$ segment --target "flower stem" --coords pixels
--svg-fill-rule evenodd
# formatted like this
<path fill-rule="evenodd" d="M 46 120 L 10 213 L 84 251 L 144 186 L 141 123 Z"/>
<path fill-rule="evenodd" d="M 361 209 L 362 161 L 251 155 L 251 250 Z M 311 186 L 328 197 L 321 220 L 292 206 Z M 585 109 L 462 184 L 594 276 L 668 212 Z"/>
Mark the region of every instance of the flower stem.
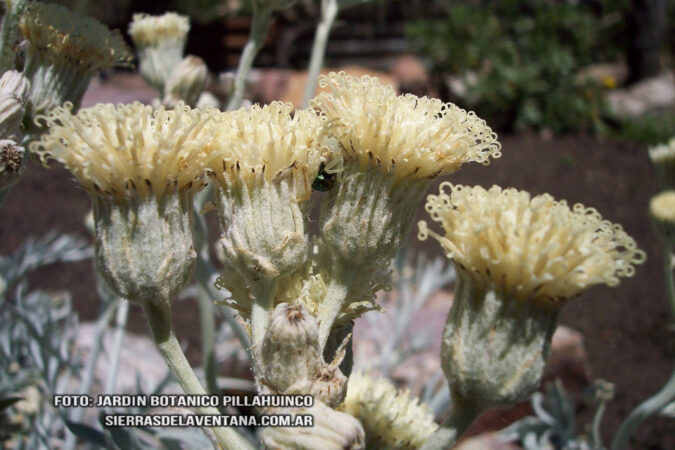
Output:
<path fill-rule="evenodd" d="M 675 323 L 675 284 L 673 278 L 673 255 L 669 250 L 664 253 L 664 273 L 666 285 L 666 288 L 670 305 L 673 323 Z"/>
<path fill-rule="evenodd" d="M 666 385 L 656 394 L 643 402 L 631 412 L 629 416 L 622 422 L 612 442 L 611 450 L 621 450 L 627 447 L 628 441 L 640 424 L 649 417 L 659 412 L 675 398 L 675 368 Z"/>
<path fill-rule="evenodd" d="M 263 9 L 258 11 L 254 10 L 249 39 L 242 52 L 227 107 L 228 111 L 238 109 L 242 103 L 246 79 L 251 69 L 254 60 L 262 45 L 269 25 L 271 21 L 271 10 Z"/>
<path fill-rule="evenodd" d="M 666 384 L 658 393 L 644 401 L 633 410 L 620 426 L 612 442 L 611 450 L 621 450 L 625 448 L 630 438 L 643 421 L 652 415 L 656 414 L 675 398 L 675 367 L 669 379 Z M 673 260 L 671 250 L 667 250 L 664 254 L 664 258 L 663 263 L 667 294 L 671 308 L 673 322 L 675 322 L 675 284 L 673 278 Z"/>
<path fill-rule="evenodd" d="M 445 419 L 438 430 L 429 437 L 421 448 L 421 450 L 445 450 L 450 448 L 455 444 L 459 437 L 463 434 L 479 415 L 481 411 L 469 405 L 453 401 L 449 414 Z"/>
<path fill-rule="evenodd" d="M 14 47 L 19 34 L 18 25 L 28 0 L 14 0 L 6 2 L 6 8 L 0 32 L 0 75 L 8 70 L 16 68 L 14 62 L 16 53 Z"/>
<path fill-rule="evenodd" d="M 261 351 L 264 338 L 274 306 L 274 296 L 277 286 L 276 280 L 269 283 L 264 283 L 254 289 L 254 302 L 252 306 L 251 317 L 251 331 L 253 354 L 256 355 Z M 256 366 L 258 361 L 254 360 Z"/>
<path fill-rule="evenodd" d="M 317 80 L 322 67 L 329 35 L 337 15 L 339 9 L 337 0 L 322 0 L 321 9 L 321 20 L 316 30 L 311 55 L 303 101 L 302 108 L 308 107 L 309 100 L 313 97 L 316 90 Z"/>
<path fill-rule="evenodd" d="M 171 310 L 168 302 L 160 300 L 156 302 L 147 302 L 143 304 L 145 314 L 154 339 L 161 354 L 164 358 L 172 372 L 185 392 L 190 395 L 205 395 L 206 393 L 195 374 L 185 356 L 176 337 L 171 320 Z M 218 443 L 222 449 L 233 450 L 253 450 L 252 446 L 232 428 L 213 428 L 212 431 Z M 214 407 L 198 407 L 198 413 L 206 415 L 217 415 L 221 413 Z"/>
<path fill-rule="evenodd" d="M 321 354 L 327 342 L 334 323 L 341 310 L 344 303 L 347 297 L 351 281 L 355 273 L 355 269 L 352 267 L 347 268 L 343 263 L 335 263 L 335 269 L 327 288 L 327 292 L 325 297 L 320 305 L 317 319 L 319 323 L 319 347 Z"/>

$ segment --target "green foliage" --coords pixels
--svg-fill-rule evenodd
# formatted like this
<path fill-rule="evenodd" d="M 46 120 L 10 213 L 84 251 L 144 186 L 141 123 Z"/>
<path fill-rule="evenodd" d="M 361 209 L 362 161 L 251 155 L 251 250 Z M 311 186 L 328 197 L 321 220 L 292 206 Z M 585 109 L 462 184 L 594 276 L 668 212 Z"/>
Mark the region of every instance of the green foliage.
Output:
<path fill-rule="evenodd" d="M 675 107 L 670 109 L 645 115 L 637 118 L 627 119 L 619 124 L 619 128 L 612 133 L 620 138 L 651 146 L 666 142 L 673 136 L 675 136 Z"/>
<path fill-rule="evenodd" d="M 616 44 L 606 45 L 606 35 L 610 30 L 604 29 L 602 18 L 587 8 L 566 2 L 514 1 L 493 2 L 484 0 L 470 3 L 443 2 L 448 15 L 440 22 L 418 22 L 409 26 L 409 33 L 416 39 L 422 50 L 431 60 L 436 71 L 462 77 L 466 85 L 463 101 L 466 107 L 476 110 L 478 115 L 508 128 L 549 128 L 556 132 L 583 129 L 602 130 L 605 107 L 598 83 L 578 79 L 579 68 L 597 61 L 598 57 L 605 59 L 615 57 L 620 50 Z"/>

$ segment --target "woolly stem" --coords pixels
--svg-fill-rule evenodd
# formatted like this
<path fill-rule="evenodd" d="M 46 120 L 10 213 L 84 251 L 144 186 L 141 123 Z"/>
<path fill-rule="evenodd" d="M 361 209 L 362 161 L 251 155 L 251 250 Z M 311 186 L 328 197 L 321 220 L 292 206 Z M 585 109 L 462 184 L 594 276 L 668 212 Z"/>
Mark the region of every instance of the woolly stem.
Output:
<path fill-rule="evenodd" d="M 317 27 L 313 44 L 308 72 L 308 77 L 306 82 L 302 108 L 307 108 L 309 101 L 313 96 L 316 90 L 318 76 L 323 65 L 328 38 L 339 9 L 337 0 L 322 0 L 321 13 L 321 20 Z"/>
<path fill-rule="evenodd" d="M 239 108 L 242 103 L 246 79 L 251 69 L 254 59 L 261 48 L 269 25 L 271 21 L 271 12 L 265 8 L 259 11 L 254 10 L 249 39 L 242 52 L 229 100 L 227 106 L 227 110 L 231 111 Z"/>
<path fill-rule="evenodd" d="M 319 324 L 319 349 L 322 354 L 327 342 L 334 323 L 341 310 L 347 298 L 350 284 L 355 272 L 354 267 L 346 267 L 341 263 L 336 263 L 334 272 L 328 285 L 326 295 L 319 307 L 317 320 Z"/>
<path fill-rule="evenodd" d="M 611 450 L 621 450 L 626 448 L 630 438 L 641 424 L 649 417 L 659 412 L 675 398 L 675 370 L 674 370 L 665 386 L 656 394 L 643 402 L 631 412 L 629 416 L 622 422 L 612 442 Z"/>
<path fill-rule="evenodd" d="M 14 48 L 19 36 L 18 24 L 22 16 L 28 0 L 14 0 L 6 2 L 5 14 L 0 32 L 0 74 L 15 68 L 14 62 L 16 53 Z"/>
<path fill-rule="evenodd" d="M 153 338 L 161 354 L 174 375 L 185 392 L 190 395 L 207 395 L 195 374 L 185 356 L 176 337 L 171 320 L 171 310 L 168 302 L 160 300 L 153 302 L 144 302 L 143 306 Z M 224 427 L 211 429 L 220 447 L 229 450 L 254 450 L 251 445 L 233 429 Z M 209 415 L 217 415 L 221 413 L 214 407 L 196 408 L 200 414 Z"/>
<path fill-rule="evenodd" d="M 479 415 L 481 411 L 468 404 L 455 401 L 452 404 L 449 414 L 445 419 L 438 430 L 429 437 L 421 448 L 421 450 L 446 450 L 450 448 L 455 444 L 459 437 L 463 434 Z"/>
<path fill-rule="evenodd" d="M 662 410 L 667 405 L 675 398 L 675 369 L 674 369 L 667 383 L 658 393 L 644 401 L 633 410 L 620 426 L 612 442 L 611 450 L 620 450 L 625 449 L 630 438 L 643 421 Z M 664 253 L 664 260 L 663 260 L 667 294 L 671 306 L 672 318 L 675 322 L 675 284 L 673 280 L 673 265 L 672 254 L 669 250 Z"/>

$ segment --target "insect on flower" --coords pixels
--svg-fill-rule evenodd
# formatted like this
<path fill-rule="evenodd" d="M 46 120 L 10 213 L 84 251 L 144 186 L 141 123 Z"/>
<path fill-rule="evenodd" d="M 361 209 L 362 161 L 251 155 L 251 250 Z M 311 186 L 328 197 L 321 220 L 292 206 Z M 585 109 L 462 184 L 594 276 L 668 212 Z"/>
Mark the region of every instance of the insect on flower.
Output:
<path fill-rule="evenodd" d="M 318 191 L 324 192 L 328 191 L 332 189 L 335 183 L 336 177 L 336 173 L 329 173 L 324 169 L 326 169 L 324 163 L 321 163 L 318 174 L 312 184 L 312 189 Z"/>

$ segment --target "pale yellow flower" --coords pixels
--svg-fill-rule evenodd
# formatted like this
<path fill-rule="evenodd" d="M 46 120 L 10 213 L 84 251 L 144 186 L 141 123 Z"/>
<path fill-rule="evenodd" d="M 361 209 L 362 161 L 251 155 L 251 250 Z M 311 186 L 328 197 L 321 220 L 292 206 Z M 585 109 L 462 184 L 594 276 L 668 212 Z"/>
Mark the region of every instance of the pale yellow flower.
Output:
<path fill-rule="evenodd" d="M 191 109 L 181 103 L 170 111 L 163 108 L 156 110 L 149 106 L 137 102 L 125 105 L 100 104 L 72 114 L 72 104 L 56 108 L 40 118 L 50 130 L 30 145 L 31 151 L 39 155 L 43 161 L 54 159 L 64 164 L 82 186 L 92 193 L 106 194 L 119 198 L 137 194 L 143 196 L 151 194 L 160 195 L 166 191 L 193 192 L 203 187 L 206 156 L 215 144 L 214 129 L 222 113 L 214 109 L 205 110 Z"/>
<path fill-rule="evenodd" d="M 312 111 L 302 110 L 295 111 L 291 103 L 273 102 L 262 107 L 255 105 L 248 109 L 244 108 L 228 113 L 224 116 L 219 136 L 219 145 L 211 154 L 210 167 L 221 184 L 257 183 L 262 173 L 267 182 L 271 182 L 276 178 L 288 175 L 292 177 L 296 196 L 303 200 L 308 199 L 311 192 L 311 184 L 318 173 L 320 165 L 330 155 L 321 148 L 322 122 Z"/>
<path fill-rule="evenodd" d="M 157 46 L 162 45 L 167 41 L 171 41 L 181 46 L 181 50 L 190 28 L 189 20 L 187 17 L 171 12 L 158 16 L 154 16 L 142 13 L 138 14 L 134 14 L 129 29 L 129 33 L 137 46 Z"/>
<path fill-rule="evenodd" d="M 393 174 L 395 178 L 426 179 L 454 172 L 467 162 L 476 162 L 487 165 L 491 159 L 501 156 L 501 146 L 496 136 L 483 120 L 453 104 L 425 97 L 420 98 L 410 94 L 398 95 L 391 86 L 383 85 L 375 78 L 366 76 L 357 78 L 341 73 L 332 73 L 320 79 L 320 86 L 330 88 L 330 92 L 321 93 L 310 103 L 328 119 L 330 131 L 340 142 L 344 150 L 345 163 L 354 161 L 362 171 L 372 167 L 380 167 Z"/>
<path fill-rule="evenodd" d="M 651 199 L 649 206 L 649 212 L 652 222 L 655 231 L 660 238 L 671 246 L 675 245 L 675 191 L 671 190 L 660 193 Z"/>
<path fill-rule="evenodd" d="M 440 195 L 429 195 L 426 208 L 433 220 L 442 224 L 445 234 L 441 235 L 427 229 L 426 222 L 420 222 L 420 240 L 430 235 L 437 239 L 457 265 L 474 278 L 491 283 L 508 297 L 522 299 L 538 299 L 556 303 L 575 296 L 583 290 L 595 284 L 618 285 L 620 277 L 631 277 L 634 273 L 634 265 L 644 263 L 646 254 L 637 248 L 635 241 L 618 225 L 603 219 L 595 209 L 578 204 L 570 208 L 564 200 L 557 201 L 547 194 L 532 197 L 528 192 L 512 189 L 472 187 L 442 183 Z"/>
<path fill-rule="evenodd" d="M 428 409 L 416 399 L 411 397 L 408 391 L 399 391 L 385 378 L 374 378 L 360 372 L 354 372 L 349 378 L 347 394 L 344 402 L 338 409 L 358 418 L 362 424 L 366 434 L 367 448 L 384 448 L 394 450 L 414 449 L 420 448 L 425 441 L 438 427 Z"/>

